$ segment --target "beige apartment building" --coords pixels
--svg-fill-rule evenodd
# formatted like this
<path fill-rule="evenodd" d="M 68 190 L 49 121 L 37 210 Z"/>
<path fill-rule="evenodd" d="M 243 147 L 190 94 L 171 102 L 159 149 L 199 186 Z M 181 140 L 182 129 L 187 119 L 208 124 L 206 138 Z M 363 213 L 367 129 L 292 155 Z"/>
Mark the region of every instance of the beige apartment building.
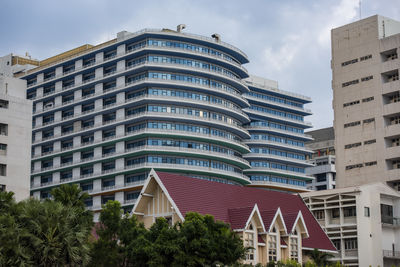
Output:
<path fill-rule="evenodd" d="M 10 77 L 0 72 L 0 191 L 11 191 L 15 193 L 14 198 L 18 201 L 28 198 L 30 194 L 30 171 L 31 149 L 30 151 L 32 124 L 31 118 L 32 114 L 32 102 L 26 99 L 26 81 Z M 0 58 L 0 61 L 5 58 Z"/>
<path fill-rule="evenodd" d="M 334 126 L 335 134 L 336 155 L 337 187 L 345 187 L 381 181 L 397 188 L 400 180 L 400 91 L 398 50 L 400 46 L 400 22 L 378 15 L 370 17 L 332 30 L 332 60 L 331 64 L 333 75 L 332 85 L 333 89 Z"/>

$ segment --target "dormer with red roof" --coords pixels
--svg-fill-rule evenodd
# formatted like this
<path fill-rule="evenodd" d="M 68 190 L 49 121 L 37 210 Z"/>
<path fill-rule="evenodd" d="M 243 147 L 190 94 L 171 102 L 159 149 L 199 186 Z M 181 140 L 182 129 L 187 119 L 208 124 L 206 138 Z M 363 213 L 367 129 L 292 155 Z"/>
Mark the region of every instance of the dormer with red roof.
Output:
<path fill-rule="evenodd" d="M 292 259 L 302 262 L 303 250 L 317 248 L 324 251 L 336 252 L 334 246 L 299 196 L 290 194 L 215 182 L 163 172 L 156 172 L 152 170 L 132 211 L 146 227 L 150 227 L 157 217 L 164 217 L 170 220 L 171 224 L 180 221 L 184 221 L 185 213 L 193 211 L 202 214 L 210 214 L 217 220 L 227 223 L 243 240 L 245 247 L 253 247 L 246 256 L 245 263 L 254 264 L 260 263 L 265 264 L 270 261 Z"/>

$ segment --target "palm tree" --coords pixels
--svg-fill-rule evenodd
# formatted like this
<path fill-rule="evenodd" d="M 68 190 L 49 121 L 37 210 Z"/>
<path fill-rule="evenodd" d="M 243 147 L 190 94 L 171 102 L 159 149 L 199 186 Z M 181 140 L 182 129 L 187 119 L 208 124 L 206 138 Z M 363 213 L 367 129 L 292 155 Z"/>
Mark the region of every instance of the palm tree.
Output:
<path fill-rule="evenodd" d="M 89 237 L 91 230 L 91 226 L 82 222 L 79 218 L 82 213 L 80 208 L 63 205 L 59 202 L 47 200 L 43 202 L 34 199 L 30 199 L 24 202 L 23 210 L 20 221 L 28 231 L 27 243 L 32 253 L 32 258 L 34 265 L 41 266 L 78 266 L 87 265 L 90 259 Z"/>
<path fill-rule="evenodd" d="M 64 205 L 67 206 L 85 208 L 85 200 L 89 198 L 89 194 L 85 192 L 82 191 L 80 187 L 76 184 L 64 184 L 59 187 L 54 189 L 51 191 L 51 195 L 53 196 L 55 201 L 60 202 Z"/>
<path fill-rule="evenodd" d="M 315 248 L 315 249 L 311 251 L 307 251 L 306 253 L 314 262 L 318 267 L 322 266 L 322 267 L 328 264 L 328 259 L 334 256 L 328 253 L 322 252 Z"/>

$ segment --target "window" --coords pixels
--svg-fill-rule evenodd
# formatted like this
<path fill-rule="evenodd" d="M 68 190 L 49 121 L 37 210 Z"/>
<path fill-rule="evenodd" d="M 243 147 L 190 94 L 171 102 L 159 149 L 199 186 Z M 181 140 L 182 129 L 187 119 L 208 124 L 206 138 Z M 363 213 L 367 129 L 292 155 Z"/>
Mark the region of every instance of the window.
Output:
<path fill-rule="evenodd" d="M 62 150 L 66 150 L 66 149 L 74 147 L 73 146 L 73 139 L 69 139 L 69 140 L 62 141 L 61 146 Z"/>
<path fill-rule="evenodd" d="M 371 76 L 369 76 L 361 78 L 361 80 L 362 82 L 367 81 L 373 79 L 373 78 L 372 74 Z"/>
<path fill-rule="evenodd" d="M 84 203 L 86 207 L 92 207 L 93 205 L 93 197 L 88 197 L 90 198 L 85 199 Z"/>
<path fill-rule="evenodd" d="M 316 174 L 316 178 L 317 182 L 325 182 L 326 180 L 326 174 L 324 173 L 320 174 Z"/>
<path fill-rule="evenodd" d="M 393 205 L 381 204 L 381 219 L 382 223 L 393 224 Z"/>
<path fill-rule="evenodd" d="M 2 108 L 7 109 L 9 105 L 9 101 L 0 99 L 0 108 Z"/>
<path fill-rule="evenodd" d="M 356 143 L 344 145 L 346 146 L 343 148 L 348 149 L 356 147 L 361 146 L 362 143 L 360 142 Z"/>
<path fill-rule="evenodd" d="M 376 120 L 374 118 L 371 118 L 363 120 L 363 122 L 364 124 L 373 122 Z"/>
<path fill-rule="evenodd" d="M 72 177 L 72 170 L 68 170 L 70 171 L 64 171 L 60 173 L 60 177 L 61 181 L 68 179 L 71 179 Z"/>
<path fill-rule="evenodd" d="M 366 217 L 370 217 L 370 208 L 368 207 L 364 207 L 364 216 Z"/>
<path fill-rule="evenodd" d="M 268 260 L 271 261 L 277 261 L 277 237 L 275 234 L 271 234 L 269 235 L 268 236 Z"/>
<path fill-rule="evenodd" d="M 395 138 L 391 140 L 392 144 L 392 147 L 396 146 L 400 146 L 400 138 Z"/>
<path fill-rule="evenodd" d="M 104 156 L 108 154 L 113 154 L 115 151 L 115 145 L 111 145 L 113 146 L 107 146 L 102 148 L 102 152 L 103 156 Z"/>
<path fill-rule="evenodd" d="M 106 171 L 114 170 L 115 168 L 115 162 L 113 161 L 109 162 L 102 163 L 102 170 L 103 172 Z"/>
<path fill-rule="evenodd" d="M 376 143 L 376 139 L 372 139 L 374 140 L 370 140 L 364 141 L 364 145 L 368 145 L 371 144 Z"/>
<path fill-rule="evenodd" d="M 92 134 L 84 136 L 81 137 L 81 145 L 82 145 L 93 142 L 94 140 L 94 135 Z"/>
<path fill-rule="evenodd" d="M 63 96 L 62 99 L 62 103 L 65 104 L 72 102 L 74 99 L 74 94 L 70 94 L 70 95 Z"/>
<path fill-rule="evenodd" d="M 354 101 L 346 103 L 343 104 L 343 107 L 346 107 L 358 104 L 360 104 L 360 102 L 361 101 L 358 100 Z"/>
<path fill-rule="evenodd" d="M 344 242 L 345 246 L 345 250 L 354 250 L 358 248 L 358 245 L 357 238 L 351 238 L 349 239 L 345 239 Z"/>
<path fill-rule="evenodd" d="M 352 217 L 356 216 L 356 207 L 346 207 L 342 209 L 344 210 L 343 211 L 344 217 Z"/>
<path fill-rule="evenodd" d="M 114 201 L 115 199 L 114 195 L 110 195 L 106 196 L 102 196 L 102 204 L 105 205 L 108 201 L 112 200 L 110 201 Z"/>
<path fill-rule="evenodd" d="M 90 166 L 86 167 L 81 167 L 81 176 L 90 175 L 93 173 L 93 166 Z"/>
<path fill-rule="evenodd" d="M 0 135 L 4 135 L 7 136 L 8 134 L 8 125 L 6 124 L 0 123 Z"/>
<path fill-rule="evenodd" d="M 0 192 L 6 191 L 6 185 L 2 184 L 0 184 Z"/>
<path fill-rule="evenodd" d="M 340 239 L 338 240 L 332 240 L 332 241 L 334 245 L 338 251 L 341 249 L 341 240 Z"/>
<path fill-rule="evenodd" d="M 340 216 L 340 210 L 337 208 L 333 209 L 331 210 L 332 216 L 332 218 L 339 218 Z"/>
<path fill-rule="evenodd" d="M 359 82 L 359 80 L 357 79 L 355 80 L 353 80 L 348 82 L 342 83 L 342 87 L 346 87 L 354 84 L 358 84 Z"/>
<path fill-rule="evenodd" d="M 93 158 L 94 156 L 94 151 L 92 150 L 90 151 L 82 151 L 81 154 L 81 160 L 88 160 Z"/>
<path fill-rule="evenodd" d="M 6 164 L 0 164 L 0 176 L 6 176 L 6 172 L 7 174 L 6 170 L 7 168 Z"/>
<path fill-rule="evenodd" d="M 399 124 L 400 122 L 400 115 L 392 117 L 390 119 L 390 125 Z"/>
<path fill-rule="evenodd" d="M 319 185 L 321 186 L 316 186 L 316 190 L 319 191 L 328 189 L 327 188 L 327 186 L 325 185 Z"/>
<path fill-rule="evenodd" d="M 400 169 L 400 160 L 393 160 L 392 163 L 392 168 L 395 169 Z"/>
<path fill-rule="evenodd" d="M 95 93 L 95 89 L 93 87 L 91 88 L 86 88 L 82 90 L 82 96 L 83 98 L 88 97 L 94 94 Z"/>
<path fill-rule="evenodd" d="M 364 61 L 372 58 L 372 57 L 371 53 L 370 55 L 368 55 L 360 57 L 360 61 Z"/>
<path fill-rule="evenodd" d="M 0 143 L 0 155 L 6 155 L 7 153 L 7 144 Z"/>
<path fill-rule="evenodd" d="M 357 57 L 356 59 L 349 60 L 342 63 L 341 64 L 342 67 L 352 64 L 359 62 L 358 61 Z"/>
<path fill-rule="evenodd" d="M 395 103 L 400 102 L 400 93 L 398 92 L 397 92 L 393 95 L 389 96 L 389 103 Z"/>
<path fill-rule="evenodd" d="M 377 161 L 373 161 L 371 162 L 367 162 L 366 161 L 365 166 L 370 166 L 377 165 Z"/>
<path fill-rule="evenodd" d="M 353 122 L 345 124 L 344 123 L 344 128 L 346 128 L 356 126 L 361 124 L 361 122 L 359 121 L 355 121 L 357 122 Z"/>
<path fill-rule="evenodd" d="M 362 99 L 362 101 L 363 103 L 373 101 L 374 99 L 373 95 L 372 97 L 370 97 Z"/>
<path fill-rule="evenodd" d="M 324 210 L 316 210 L 314 213 L 314 215 L 317 220 L 321 220 L 325 218 L 325 214 Z"/>
<path fill-rule="evenodd" d="M 293 260 L 298 261 L 298 255 L 299 257 L 298 248 L 298 238 L 297 236 L 295 237 L 290 237 L 290 258 Z"/>
<path fill-rule="evenodd" d="M 255 249 L 254 240 L 254 236 L 255 236 L 254 232 L 246 232 L 244 233 L 245 239 L 245 247 L 249 247 L 253 249 L 249 249 L 246 255 L 246 260 L 254 261 L 254 247 Z"/>
<path fill-rule="evenodd" d="M 93 183 L 87 183 L 79 185 L 81 186 L 82 191 L 92 191 L 93 189 Z"/>
<path fill-rule="evenodd" d="M 347 170 L 351 170 L 352 169 L 364 167 L 362 166 L 364 165 L 360 163 L 360 164 L 349 165 L 344 168 Z"/>

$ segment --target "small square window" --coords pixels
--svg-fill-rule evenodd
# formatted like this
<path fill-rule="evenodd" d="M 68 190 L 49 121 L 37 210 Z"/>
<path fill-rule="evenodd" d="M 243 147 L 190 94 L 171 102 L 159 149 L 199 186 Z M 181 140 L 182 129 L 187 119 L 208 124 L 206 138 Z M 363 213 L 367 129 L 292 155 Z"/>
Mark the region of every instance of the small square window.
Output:
<path fill-rule="evenodd" d="M 370 217 L 370 208 L 368 207 L 364 207 L 364 216 L 366 217 Z"/>

